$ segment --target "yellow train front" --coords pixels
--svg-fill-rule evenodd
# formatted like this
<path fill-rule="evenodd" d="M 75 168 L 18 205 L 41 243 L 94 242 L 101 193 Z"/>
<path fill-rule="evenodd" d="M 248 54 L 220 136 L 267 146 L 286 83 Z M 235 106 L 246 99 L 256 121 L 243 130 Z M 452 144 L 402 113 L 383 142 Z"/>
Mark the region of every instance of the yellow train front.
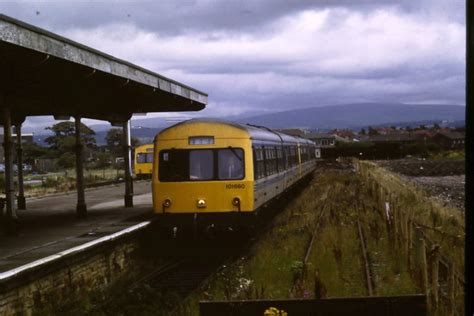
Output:
<path fill-rule="evenodd" d="M 159 223 L 169 226 L 179 226 L 196 225 L 200 227 L 219 226 L 246 226 L 252 224 L 261 206 L 284 191 L 315 168 L 315 144 L 307 140 L 286 135 L 264 128 L 208 119 L 195 119 L 177 124 L 159 133 L 154 141 L 153 188 L 153 198 L 154 212 L 160 217 Z"/>
<path fill-rule="evenodd" d="M 153 166 L 153 160 L 154 144 L 145 144 L 135 148 L 134 163 L 134 173 L 137 179 L 147 179 L 151 178 Z"/>

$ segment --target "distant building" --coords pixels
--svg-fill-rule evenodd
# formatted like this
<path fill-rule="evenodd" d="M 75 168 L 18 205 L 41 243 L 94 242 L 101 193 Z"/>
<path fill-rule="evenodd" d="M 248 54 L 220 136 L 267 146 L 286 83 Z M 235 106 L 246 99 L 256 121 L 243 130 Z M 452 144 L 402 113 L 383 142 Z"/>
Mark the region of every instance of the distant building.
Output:
<path fill-rule="evenodd" d="M 407 144 L 416 143 L 422 141 L 423 137 L 421 137 L 418 135 L 413 134 L 409 133 L 389 133 L 391 134 L 378 135 L 374 135 L 367 138 L 367 141 L 375 143 L 388 143 Z"/>
<path fill-rule="evenodd" d="M 352 130 L 346 129 L 341 130 L 337 129 L 335 129 L 330 132 L 331 135 L 337 136 L 344 139 L 348 141 L 353 141 L 356 135 L 355 134 Z"/>
<path fill-rule="evenodd" d="M 333 135 L 322 133 L 312 133 L 304 135 L 304 137 L 313 141 L 314 141 L 317 147 L 322 148 L 334 147 L 336 142 L 336 137 Z"/>
<path fill-rule="evenodd" d="M 310 132 L 309 130 L 297 128 L 292 128 L 290 129 L 278 129 L 278 131 L 288 135 L 294 136 L 305 137 L 305 135 L 309 134 Z"/>
<path fill-rule="evenodd" d="M 32 133 L 30 134 L 22 134 L 22 144 L 30 144 L 34 142 L 33 139 L 33 135 Z M 4 149 L 3 145 L 0 144 L 0 163 L 4 163 Z M 16 144 L 17 139 L 17 135 L 16 134 L 12 134 L 12 139 L 15 144 Z M 0 134 L 0 142 L 3 143 L 4 134 Z M 16 154 L 16 149 L 14 146 L 13 150 L 14 152 L 14 157 Z"/>
<path fill-rule="evenodd" d="M 444 149 L 463 149 L 465 144 L 465 134 L 460 132 L 450 131 L 442 131 L 444 132 L 439 132 L 431 138 L 431 141 Z"/>

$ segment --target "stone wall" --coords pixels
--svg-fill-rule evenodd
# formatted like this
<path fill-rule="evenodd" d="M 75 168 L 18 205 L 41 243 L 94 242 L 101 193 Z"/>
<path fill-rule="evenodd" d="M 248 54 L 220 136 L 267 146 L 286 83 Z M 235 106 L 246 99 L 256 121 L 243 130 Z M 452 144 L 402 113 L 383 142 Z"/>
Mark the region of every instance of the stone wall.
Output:
<path fill-rule="evenodd" d="M 102 290 L 108 287 L 113 282 L 118 280 L 126 274 L 135 271 L 139 266 L 139 261 L 140 233 L 136 233 L 131 236 L 111 241 L 58 260 L 39 266 L 32 271 L 28 270 L 15 277 L 0 283 L 0 315 L 31 315 L 37 310 L 54 309 L 62 304 L 75 298 L 86 296 L 93 291 Z"/>

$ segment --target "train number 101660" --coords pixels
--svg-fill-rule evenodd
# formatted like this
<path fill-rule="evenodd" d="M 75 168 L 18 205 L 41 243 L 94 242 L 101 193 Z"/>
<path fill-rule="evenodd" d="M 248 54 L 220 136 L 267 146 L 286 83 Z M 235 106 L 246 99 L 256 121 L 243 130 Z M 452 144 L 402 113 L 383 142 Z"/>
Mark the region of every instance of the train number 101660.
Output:
<path fill-rule="evenodd" d="M 227 189 L 245 189 L 245 184 L 226 184 L 225 187 Z"/>

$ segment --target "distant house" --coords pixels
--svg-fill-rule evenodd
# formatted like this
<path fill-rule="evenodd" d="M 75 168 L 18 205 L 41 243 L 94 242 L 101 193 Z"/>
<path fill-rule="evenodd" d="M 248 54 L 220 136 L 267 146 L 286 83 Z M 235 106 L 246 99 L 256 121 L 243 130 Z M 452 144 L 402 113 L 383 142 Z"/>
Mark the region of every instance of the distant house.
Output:
<path fill-rule="evenodd" d="M 463 149 L 465 144 L 465 134 L 460 132 L 450 131 L 441 131 L 443 132 L 439 132 L 431 138 L 431 141 L 436 144 L 445 149 Z"/>
<path fill-rule="evenodd" d="M 294 136 L 305 137 L 305 135 L 309 134 L 311 132 L 305 129 L 296 128 L 292 128 L 290 129 L 278 129 L 278 131 L 288 135 Z"/>
<path fill-rule="evenodd" d="M 423 138 L 419 135 L 408 133 L 390 133 L 392 134 L 379 135 L 375 135 L 368 137 L 367 141 L 375 143 L 383 143 L 410 144 L 414 143 L 421 142 Z"/>
<path fill-rule="evenodd" d="M 29 134 L 22 134 L 21 137 L 22 140 L 22 144 L 32 144 L 33 142 L 33 134 L 31 133 L 27 133 Z M 0 163 L 4 163 L 4 147 L 0 145 Z M 12 140 L 16 145 L 17 140 L 17 136 L 16 134 L 12 134 Z M 2 134 L 4 133 L 0 134 L 0 142 L 2 142 L 3 144 L 4 135 Z M 16 147 L 14 147 L 13 150 L 13 154 L 15 157 L 16 153 Z"/>
<path fill-rule="evenodd" d="M 352 141 L 354 140 L 356 135 L 355 134 L 352 130 L 346 129 L 341 130 L 337 129 L 335 129 L 331 131 L 330 134 L 346 140 L 348 141 Z M 338 139 L 336 140 L 340 140 L 342 139 Z"/>
<path fill-rule="evenodd" d="M 334 135 L 327 134 L 323 133 L 312 133 L 304 135 L 304 137 L 313 141 L 314 141 L 317 147 L 322 148 L 334 147 L 335 145 L 336 139 Z"/>

